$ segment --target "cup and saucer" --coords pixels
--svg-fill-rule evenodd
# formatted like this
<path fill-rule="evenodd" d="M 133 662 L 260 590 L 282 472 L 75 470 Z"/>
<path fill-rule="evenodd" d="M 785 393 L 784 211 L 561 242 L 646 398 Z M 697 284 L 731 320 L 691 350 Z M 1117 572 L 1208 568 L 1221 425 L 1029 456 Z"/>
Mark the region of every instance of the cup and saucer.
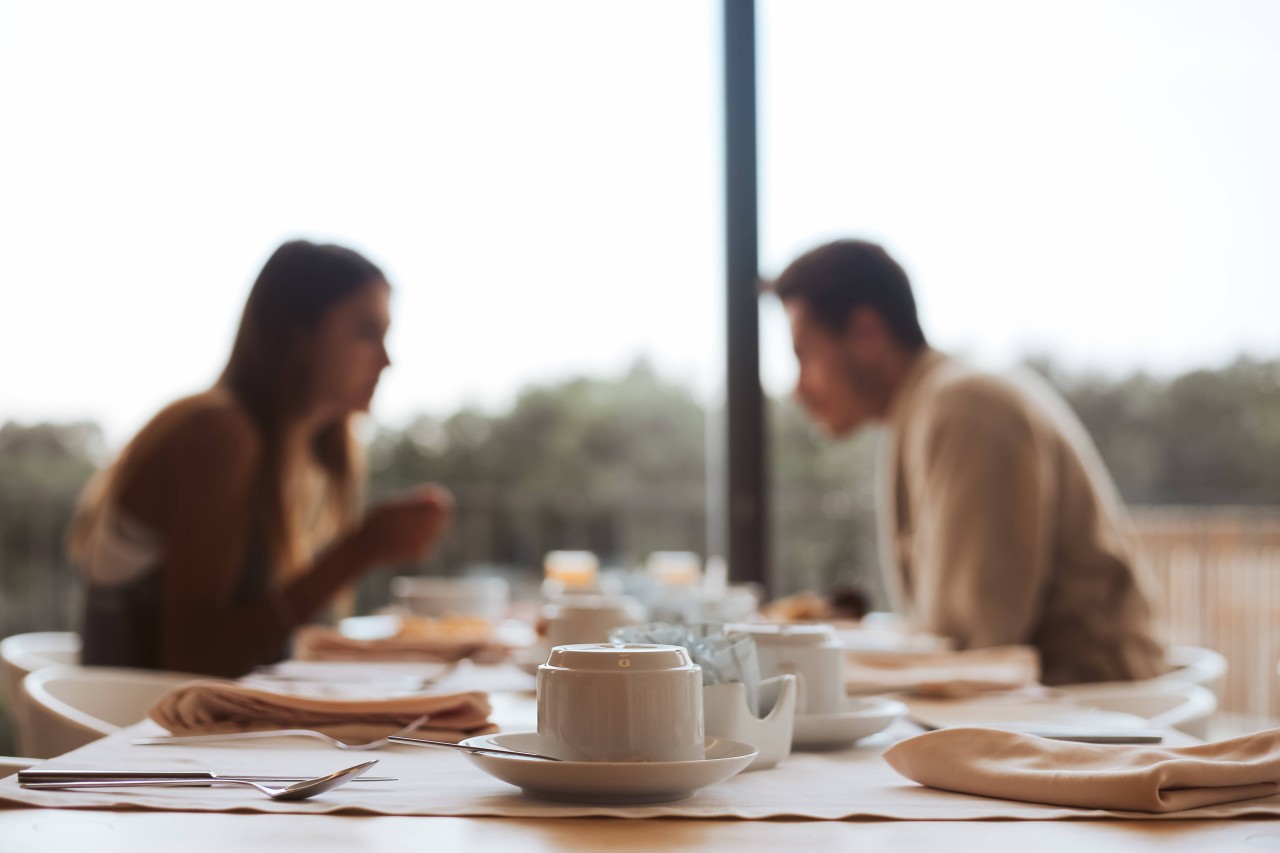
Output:
<path fill-rule="evenodd" d="M 469 752 L 466 757 L 481 770 L 537 798 L 584 803 L 649 803 L 684 799 L 703 787 L 726 780 L 749 766 L 758 754 L 757 747 L 728 739 L 705 737 L 702 673 L 685 648 L 667 645 L 591 643 L 555 646 L 537 673 L 537 732 L 483 735 L 465 740 L 463 744 L 545 755 L 559 760 L 549 761 L 527 756 Z"/>
<path fill-rule="evenodd" d="M 666 802 L 689 798 L 699 789 L 724 781 L 745 769 L 757 757 L 756 747 L 747 744 L 715 738 L 707 738 L 702 759 L 675 761 L 547 761 L 515 755 L 505 756 L 489 753 L 465 753 L 466 758 L 490 776 L 519 788 L 526 795 L 540 799 L 589 804 L 633 804 Z M 466 745 L 548 754 L 546 740 L 536 732 L 477 735 L 462 741 Z"/>
<path fill-rule="evenodd" d="M 747 631 L 755 639 L 761 675 L 767 677 L 790 673 L 798 679 L 798 699 L 792 739 L 793 748 L 828 749 L 851 745 L 857 741 L 883 730 L 907 711 L 906 706 L 894 700 L 879 698 L 851 698 L 845 695 L 844 668 L 844 649 L 833 627 L 825 624 L 795 623 L 745 623 L 734 628 Z"/>

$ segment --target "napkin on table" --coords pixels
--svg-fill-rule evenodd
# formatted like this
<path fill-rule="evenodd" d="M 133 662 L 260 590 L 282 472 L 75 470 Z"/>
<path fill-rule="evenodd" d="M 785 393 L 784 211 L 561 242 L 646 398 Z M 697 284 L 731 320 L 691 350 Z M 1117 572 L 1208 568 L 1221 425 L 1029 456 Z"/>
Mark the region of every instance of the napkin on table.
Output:
<path fill-rule="evenodd" d="M 845 673 L 846 688 L 849 693 L 870 693 L 909 690 L 918 695 L 941 697 L 961 697 L 996 691 L 1017 689 L 1036 684 L 1040 675 L 1038 652 L 1033 647 L 1012 645 L 970 650 L 905 653 L 869 653 L 850 650 L 846 652 Z"/>
<path fill-rule="evenodd" d="M 382 699 L 328 699 L 272 692 L 225 681 L 199 680 L 177 686 L 158 701 L 148 716 L 175 736 L 292 728 L 304 728 L 320 731 L 347 742 L 362 742 L 390 734 L 426 714 L 430 717 L 413 734 L 430 739 L 458 741 L 470 736 L 498 731 L 488 720 L 491 709 L 486 693 L 414 694 Z"/>
<path fill-rule="evenodd" d="M 985 728 L 949 728 L 909 738 L 890 746 L 882 756 L 897 772 L 923 785 L 956 792 L 1029 802 L 1082 808 L 1165 813 L 1280 794 L 1280 728 L 1218 742 L 1182 747 L 1083 744 Z"/>
<path fill-rule="evenodd" d="M 409 637 L 397 636 L 375 639 L 357 639 L 346 636 L 336 629 L 320 626 L 306 626 L 295 632 L 293 656 L 299 660 L 348 661 L 356 660 L 446 662 L 454 662 L 468 658 L 481 662 L 495 662 L 505 659 L 507 649 L 490 639 L 478 636 L 462 637 Z"/>

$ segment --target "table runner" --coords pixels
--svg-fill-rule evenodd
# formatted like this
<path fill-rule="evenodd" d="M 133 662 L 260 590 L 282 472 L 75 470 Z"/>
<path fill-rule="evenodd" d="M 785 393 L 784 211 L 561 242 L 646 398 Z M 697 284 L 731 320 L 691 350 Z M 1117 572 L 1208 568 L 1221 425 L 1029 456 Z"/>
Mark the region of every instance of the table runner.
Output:
<path fill-rule="evenodd" d="M 631 818 L 673 817 L 758 819 L 784 817 L 824 820 L 859 818 L 915 820 L 1039 820 L 1110 817 L 1150 820 L 1280 816 L 1280 796 L 1162 815 L 1055 807 L 957 794 L 925 788 L 900 777 L 879 756 L 891 741 L 916 732 L 905 722 L 848 750 L 796 753 L 775 769 L 745 773 L 677 802 L 646 805 L 578 805 L 536 800 L 483 773 L 459 754 L 400 745 L 368 753 L 345 753 L 295 738 L 208 747 L 143 747 L 130 745 L 129 738 L 153 734 L 159 729 L 148 721 L 40 765 L 49 769 L 211 769 L 226 773 L 320 775 L 374 757 L 381 759 L 371 773 L 400 779 L 389 783 L 352 783 L 310 802 L 276 802 L 242 788 L 171 788 L 59 791 L 21 789 L 13 776 L 0 781 L 0 805 L 67 808 L 446 816 L 559 817 L 600 816 Z"/>

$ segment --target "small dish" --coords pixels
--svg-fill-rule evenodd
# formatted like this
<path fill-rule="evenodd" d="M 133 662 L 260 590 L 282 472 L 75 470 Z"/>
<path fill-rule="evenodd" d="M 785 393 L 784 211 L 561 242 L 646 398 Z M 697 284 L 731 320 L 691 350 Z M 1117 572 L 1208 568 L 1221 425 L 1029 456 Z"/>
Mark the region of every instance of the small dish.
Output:
<path fill-rule="evenodd" d="M 757 757 L 755 746 L 711 737 L 706 743 L 705 758 L 700 760 L 668 762 L 583 762 L 569 761 L 549 762 L 515 756 L 469 753 L 464 756 L 480 769 L 497 779 L 520 788 L 527 796 L 566 802 L 600 804 L 628 804 L 666 802 L 687 798 L 697 790 L 730 778 L 746 768 Z M 541 737 L 535 732 L 478 735 L 463 741 L 464 745 L 541 753 Z"/>
<path fill-rule="evenodd" d="M 746 770 L 759 770 L 773 768 L 791 753 L 797 698 L 797 677 L 791 673 L 764 680 L 759 686 L 762 715 L 748 702 L 745 685 L 740 681 L 710 685 L 703 688 L 703 702 L 706 734 L 755 745 L 760 753 Z"/>
<path fill-rule="evenodd" d="M 849 745 L 861 739 L 881 731 L 907 712 L 906 706 L 895 700 L 876 698 L 846 699 L 844 710 L 836 713 L 796 715 L 793 736 L 793 748 L 829 748 Z"/>

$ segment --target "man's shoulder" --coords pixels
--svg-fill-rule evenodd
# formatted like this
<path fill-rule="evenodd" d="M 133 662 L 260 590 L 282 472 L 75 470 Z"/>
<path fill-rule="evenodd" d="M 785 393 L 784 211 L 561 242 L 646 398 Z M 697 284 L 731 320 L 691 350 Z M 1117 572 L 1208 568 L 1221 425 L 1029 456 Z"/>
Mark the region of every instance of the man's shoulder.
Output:
<path fill-rule="evenodd" d="M 1026 415 L 1034 405 L 1023 378 L 998 374 L 976 369 L 954 360 L 949 360 L 935 373 L 923 401 L 936 416 L 970 416 L 980 414 L 998 415 L 1002 413 Z"/>
<path fill-rule="evenodd" d="M 1072 442 L 1087 440 L 1084 428 L 1064 398 L 1046 379 L 1028 369 L 1019 368 L 1000 374 L 975 369 L 952 361 L 939 374 L 922 403 L 923 419 L 933 429 L 968 426 L 976 431 L 1005 437 L 1038 435 L 1063 437 Z"/>

